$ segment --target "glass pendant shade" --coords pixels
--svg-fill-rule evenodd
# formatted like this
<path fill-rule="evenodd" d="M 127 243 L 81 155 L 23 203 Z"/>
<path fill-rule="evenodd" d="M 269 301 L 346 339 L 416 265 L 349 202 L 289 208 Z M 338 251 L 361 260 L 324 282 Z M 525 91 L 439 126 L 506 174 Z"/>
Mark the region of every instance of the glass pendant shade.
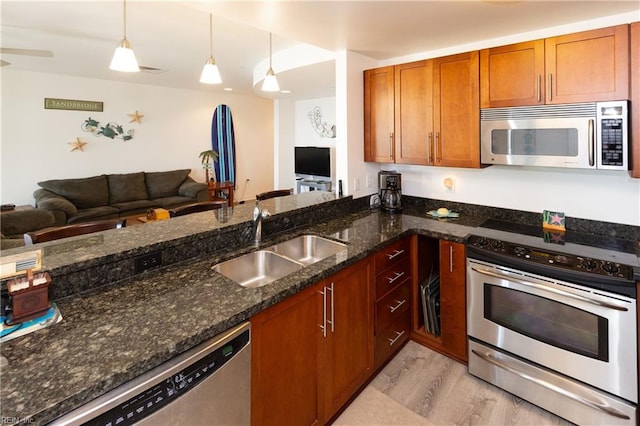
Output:
<path fill-rule="evenodd" d="M 264 80 L 263 79 L 262 91 L 271 92 L 277 92 L 280 90 L 278 82 L 275 74 L 271 67 L 268 71 L 266 76 Z"/>
<path fill-rule="evenodd" d="M 272 35 L 273 34 L 269 33 L 270 41 L 269 64 L 269 68 L 266 75 L 262 85 L 262 91 L 269 92 L 277 92 L 280 90 L 279 85 L 277 81 L 276 76 L 272 68 Z"/>
<path fill-rule="evenodd" d="M 140 71 L 134 52 L 131 47 L 127 39 L 126 38 L 121 41 L 120 45 L 116 48 L 109 68 L 116 71 L 127 72 L 138 72 Z"/>
<path fill-rule="evenodd" d="M 210 14 L 209 24 L 210 30 L 210 56 L 205 64 L 205 65 L 201 74 L 200 81 L 201 83 L 210 84 L 218 84 L 222 83 L 221 77 L 220 73 L 213 56 L 213 43 L 212 20 L 212 14 Z"/>
<path fill-rule="evenodd" d="M 217 66 L 213 57 L 210 57 L 207 61 L 205 65 L 201 74 L 200 81 L 201 83 L 210 84 L 218 84 L 222 83 L 221 77 Z"/>

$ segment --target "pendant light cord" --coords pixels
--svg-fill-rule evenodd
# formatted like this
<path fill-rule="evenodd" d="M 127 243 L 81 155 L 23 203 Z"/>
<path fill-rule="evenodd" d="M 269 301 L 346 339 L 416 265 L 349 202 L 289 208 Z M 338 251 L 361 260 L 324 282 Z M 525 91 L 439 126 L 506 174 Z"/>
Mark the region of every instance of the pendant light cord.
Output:
<path fill-rule="evenodd" d="M 269 60 L 270 58 L 269 66 L 270 64 L 269 68 L 272 69 L 272 34 L 270 31 L 270 53 Z"/>
<path fill-rule="evenodd" d="M 210 56 L 213 57 L 212 50 L 213 43 L 212 26 L 212 15 L 210 12 Z"/>
<path fill-rule="evenodd" d="M 124 32 L 123 30 L 125 40 L 127 39 L 126 28 L 127 27 L 126 22 L 126 15 L 127 17 L 126 10 L 126 0 L 123 0 L 124 5 L 123 10 L 123 18 Z"/>

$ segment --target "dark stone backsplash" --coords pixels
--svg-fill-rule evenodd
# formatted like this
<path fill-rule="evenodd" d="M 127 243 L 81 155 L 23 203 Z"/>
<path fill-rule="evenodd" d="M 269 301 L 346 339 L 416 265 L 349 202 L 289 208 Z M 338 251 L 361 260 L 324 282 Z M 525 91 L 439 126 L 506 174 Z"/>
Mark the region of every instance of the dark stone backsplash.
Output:
<path fill-rule="evenodd" d="M 435 210 L 441 207 L 445 207 L 462 215 L 489 218 L 535 226 L 542 225 L 542 212 L 538 213 L 457 202 L 423 198 L 402 195 L 403 210 L 405 213 L 422 215 L 431 210 Z M 565 225 L 568 230 L 638 242 L 640 238 L 640 227 L 629 225 L 576 218 L 566 217 Z"/>

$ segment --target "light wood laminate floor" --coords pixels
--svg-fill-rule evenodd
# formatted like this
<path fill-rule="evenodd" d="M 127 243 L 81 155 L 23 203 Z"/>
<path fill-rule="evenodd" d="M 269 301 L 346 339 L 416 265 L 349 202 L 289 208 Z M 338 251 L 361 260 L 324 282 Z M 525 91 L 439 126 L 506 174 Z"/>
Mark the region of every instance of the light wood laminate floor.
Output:
<path fill-rule="evenodd" d="M 468 374 L 466 366 L 418 344 L 410 341 L 374 379 L 333 424 L 339 426 L 364 425 L 474 425 L 482 426 L 525 425 L 535 426 L 552 425 L 572 425 L 566 421 L 519 398 Z"/>

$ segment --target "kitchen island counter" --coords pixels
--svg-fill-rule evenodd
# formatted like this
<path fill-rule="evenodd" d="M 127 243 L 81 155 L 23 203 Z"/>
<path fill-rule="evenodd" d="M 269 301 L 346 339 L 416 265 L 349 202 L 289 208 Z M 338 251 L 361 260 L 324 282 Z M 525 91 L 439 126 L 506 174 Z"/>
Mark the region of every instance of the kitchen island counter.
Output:
<path fill-rule="evenodd" d="M 265 233 L 261 248 L 306 233 L 314 234 L 347 242 L 347 249 L 261 288 L 244 288 L 212 270 L 212 266 L 219 262 L 256 249 L 252 244 L 230 245 L 224 250 L 177 263 L 99 288 L 60 298 L 57 303 L 64 318 L 61 323 L 2 344 L 0 351 L 7 362 L 1 369 L 2 379 L 0 385 L 3 418 L 32 419 L 32 424 L 45 424 L 166 361 L 326 277 L 366 257 L 395 240 L 415 233 L 438 239 L 445 239 L 463 243 L 472 230 L 484 221 L 484 217 L 468 215 L 452 221 L 434 220 L 418 213 L 391 215 L 367 209 L 356 209 L 304 227 L 292 227 L 273 234 Z M 245 229 L 244 224 L 233 223 L 240 231 Z"/>

